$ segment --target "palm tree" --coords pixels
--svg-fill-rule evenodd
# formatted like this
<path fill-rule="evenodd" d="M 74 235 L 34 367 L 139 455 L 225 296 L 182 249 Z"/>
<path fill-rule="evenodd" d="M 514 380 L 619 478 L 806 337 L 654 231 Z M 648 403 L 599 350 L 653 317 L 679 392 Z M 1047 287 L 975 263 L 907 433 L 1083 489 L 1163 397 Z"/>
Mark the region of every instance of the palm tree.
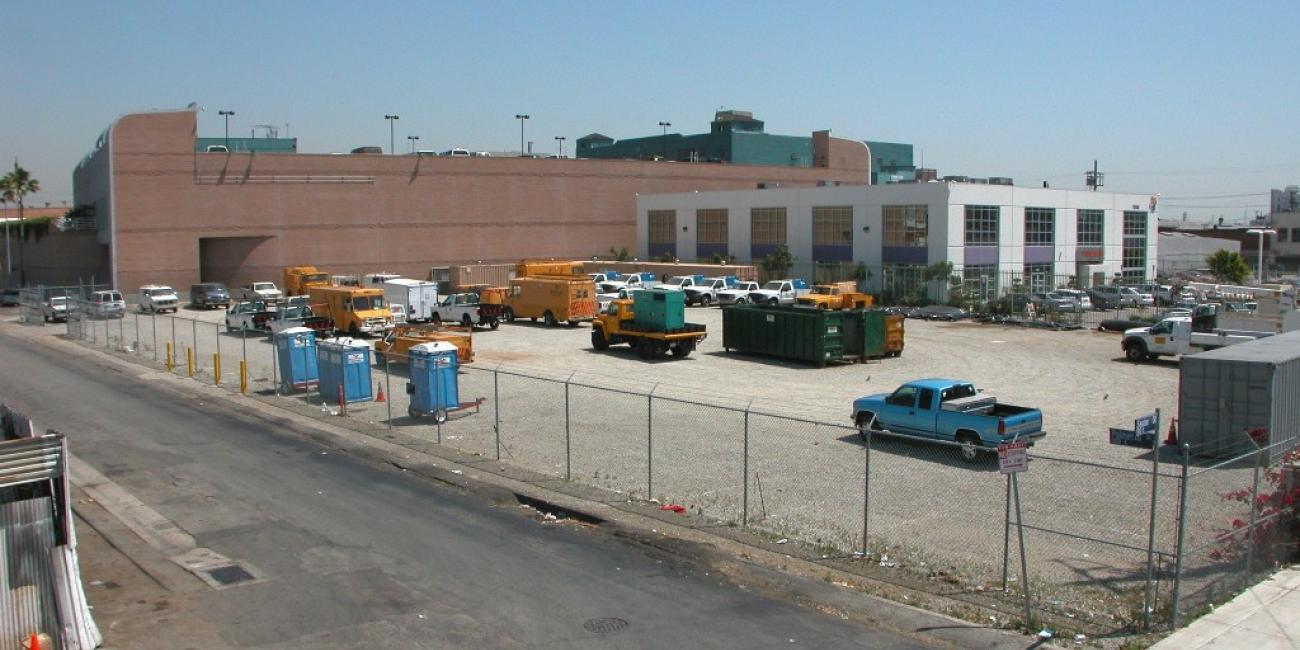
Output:
<path fill-rule="evenodd" d="M 14 201 L 14 195 L 7 187 L 7 178 L 0 178 L 0 214 L 4 215 L 5 219 L 4 223 L 5 237 L 5 259 L 6 263 L 5 276 L 5 282 L 8 283 L 10 275 L 12 271 L 12 263 L 10 247 L 10 236 L 7 218 L 7 205 Z"/>
<path fill-rule="evenodd" d="M 0 180 L 0 187 L 8 201 L 13 201 L 18 204 L 19 212 L 20 240 L 20 285 L 25 285 L 25 259 L 23 252 L 25 238 L 24 217 L 24 199 L 26 195 L 40 191 L 39 181 L 31 176 L 29 171 L 21 167 L 15 162 L 13 171 Z"/>

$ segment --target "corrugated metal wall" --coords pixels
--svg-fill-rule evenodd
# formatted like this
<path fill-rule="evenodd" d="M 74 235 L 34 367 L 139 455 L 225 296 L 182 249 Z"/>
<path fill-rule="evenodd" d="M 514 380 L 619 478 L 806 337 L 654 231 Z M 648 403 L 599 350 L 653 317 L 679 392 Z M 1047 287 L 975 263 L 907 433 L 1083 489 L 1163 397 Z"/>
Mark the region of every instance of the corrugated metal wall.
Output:
<path fill-rule="evenodd" d="M 44 633 L 50 636 L 52 649 L 62 648 L 50 551 L 55 548 L 54 516 L 50 497 L 32 499 L 0 504 L 0 650 L 21 650 L 23 640 L 35 633 Z"/>

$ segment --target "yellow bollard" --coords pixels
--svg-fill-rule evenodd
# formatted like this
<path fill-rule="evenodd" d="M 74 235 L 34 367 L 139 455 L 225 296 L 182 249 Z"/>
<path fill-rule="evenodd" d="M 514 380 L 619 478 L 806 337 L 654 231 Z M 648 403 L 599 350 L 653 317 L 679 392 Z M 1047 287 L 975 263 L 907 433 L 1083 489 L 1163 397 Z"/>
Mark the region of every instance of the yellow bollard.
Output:
<path fill-rule="evenodd" d="M 194 353 L 192 347 L 187 346 L 187 374 L 189 378 L 194 378 L 195 360 Z"/>
<path fill-rule="evenodd" d="M 213 353 L 213 363 L 214 385 L 220 385 L 221 381 L 221 361 L 219 353 Z"/>
<path fill-rule="evenodd" d="M 171 342 L 166 342 L 166 349 L 165 364 L 168 372 L 172 372 L 174 368 L 174 354 L 173 347 Z"/>
<path fill-rule="evenodd" d="M 239 362 L 240 374 L 240 390 L 241 394 L 247 395 L 248 389 L 248 385 L 247 366 L 246 361 L 242 360 Z"/>

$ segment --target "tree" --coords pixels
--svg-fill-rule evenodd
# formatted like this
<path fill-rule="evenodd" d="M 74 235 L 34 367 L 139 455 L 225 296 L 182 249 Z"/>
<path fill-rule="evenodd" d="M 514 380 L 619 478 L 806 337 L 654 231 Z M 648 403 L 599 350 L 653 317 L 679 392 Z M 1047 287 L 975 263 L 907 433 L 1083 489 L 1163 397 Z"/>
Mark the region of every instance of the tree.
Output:
<path fill-rule="evenodd" d="M 1220 249 L 1206 258 L 1207 265 L 1214 277 L 1224 282 L 1236 284 L 1241 283 L 1250 274 L 1250 270 L 1243 257 L 1240 253 L 1224 249 Z"/>
<path fill-rule="evenodd" d="M 612 261 L 623 262 L 627 261 L 630 257 L 628 249 L 625 246 L 619 249 L 615 249 L 612 245 L 609 250 L 609 256 L 614 259 Z"/>
<path fill-rule="evenodd" d="M 711 255 L 710 260 L 712 264 L 720 265 L 735 264 L 736 260 L 735 256 L 730 254 L 716 253 L 716 252 Z"/>
<path fill-rule="evenodd" d="M 761 266 L 770 276 L 784 276 L 793 265 L 796 259 L 790 252 L 787 246 L 783 244 L 761 259 Z"/>
<path fill-rule="evenodd" d="M 19 166 L 15 161 L 14 170 L 0 180 L 0 189 L 3 193 L 7 201 L 17 202 L 19 208 L 20 270 L 20 284 L 25 284 L 25 259 L 23 255 L 23 242 L 25 238 L 24 219 L 25 196 L 39 191 L 40 187 L 39 181 L 31 176 L 30 172 Z"/>

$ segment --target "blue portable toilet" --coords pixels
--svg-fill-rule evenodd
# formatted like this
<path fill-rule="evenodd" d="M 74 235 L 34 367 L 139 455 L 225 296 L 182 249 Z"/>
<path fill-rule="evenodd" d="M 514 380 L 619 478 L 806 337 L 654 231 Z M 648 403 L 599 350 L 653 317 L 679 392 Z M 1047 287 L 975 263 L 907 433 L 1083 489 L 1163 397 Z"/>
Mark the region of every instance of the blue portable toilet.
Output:
<path fill-rule="evenodd" d="M 305 389 L 318 381 L 317 344 L 314 330 L 303 327 L 286 328 L 274 335 L 274 344 L 279 366 L 279 389 L 284 393 Z"/>
<path fill-rule="evenodd" d="M 343 400 L 349 403 L 373 400 L 373 389 L 371 378 L 370 346 L 365 342 L 349 338 L 339 338 L 321 341 L 317 346 L 317 354 L 319 369 L 319 391 L 322 399 L 334 405 L 340 401 L 340 387 L 343 394 Z"/>
<path fill-rule="evenodd" d="M 457 347 L 443 340 L 414 346 L 409 350 L 411 383 L 407 387 L 411 396 L 411 404 L 407 413 L 414 419 L 430 413 L 437 423 L 446 422 L 448 412 L 459 407 Z"/>

